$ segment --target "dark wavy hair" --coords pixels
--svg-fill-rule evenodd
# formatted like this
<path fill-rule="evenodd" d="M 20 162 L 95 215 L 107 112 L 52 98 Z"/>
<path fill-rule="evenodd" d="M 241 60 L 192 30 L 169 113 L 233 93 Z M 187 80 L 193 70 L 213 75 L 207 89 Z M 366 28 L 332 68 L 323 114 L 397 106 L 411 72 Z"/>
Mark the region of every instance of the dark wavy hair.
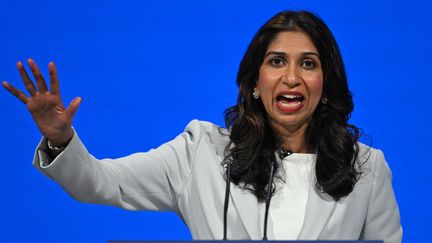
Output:
<path fill-rule="evenodd" d="M 222 164 L 231 163 L 231 179 L 234 183 L 252 191 L 260 201 L 266 198 L 270 167 L 272 162 L 276 161 L 276 153 L 280 148 L 282 140 L 271 125 L 261 99 L 253 99 L 252 95 L 258 79 L 259 71 L 269 44 L 273 41 L 278 33 L 285 31 L 298 31 L 307 34 L 317 49 L 321 61 L 324 80 L 323 85 L 323 97 L 329 99 L 327 103 L 318 105 L 305 132 L 305 140 L 308 145 L 315 149 L 317 155 L 315 168 L 316 182 L 316 189 L 333 197 L 336 201 L 352 192 L 360 174 L 355 162 L 359 152 L 358 140 L 360 136 L 359 129 L 355 126 L 348 123 L 352 111 L 354 107 L 351 93 L 348 87 L 344 66 L 338 46 L 335 39 L 326 24 L 317 16 L 307 11 L 284 11 L 277 14 L 262 26 L 255 35 L 241 61 L 237 77 L 237 83 L 239 90 L 237 104 L 225 110 L 225 120 L 226 126 L 230 132 L 230 142 L 226 149 L 226 156 Z M 277 164 L 273 173 L 277 173 L 278 168 Z M 270 190 L 274 191 L 274 184 Z"/>

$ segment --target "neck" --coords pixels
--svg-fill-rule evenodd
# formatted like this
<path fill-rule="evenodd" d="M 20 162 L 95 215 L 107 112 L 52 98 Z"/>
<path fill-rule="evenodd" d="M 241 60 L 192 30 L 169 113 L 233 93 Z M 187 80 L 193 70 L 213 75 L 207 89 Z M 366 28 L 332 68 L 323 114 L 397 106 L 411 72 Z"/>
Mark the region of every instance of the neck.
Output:
<path fill-rule="evenodd" d="M 294 153 L 314 153 L 314 149 L 306 143 L 305 134 L 306 129 L 308 124 L 304 124 L 297 126 L 283 126 L 279 124 L 273 124 L 274 129 L 278 134 L 282 140 L 281 149 L 288 151 L 292 151 Z"/>

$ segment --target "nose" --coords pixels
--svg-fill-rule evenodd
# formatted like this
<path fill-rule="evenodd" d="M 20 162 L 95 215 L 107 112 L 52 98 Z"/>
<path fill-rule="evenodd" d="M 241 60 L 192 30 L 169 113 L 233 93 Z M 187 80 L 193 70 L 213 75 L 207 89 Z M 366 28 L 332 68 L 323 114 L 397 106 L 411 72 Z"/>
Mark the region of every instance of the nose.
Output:
<path fill-rule="evenodd" d="M 286 71 L 282 80 L 283 84 L 287 85 L 289 88 L 293 88 L 299 85 L 301 81 L 300 70 L 294 65 L 289 65 L 286 70 Z"/>

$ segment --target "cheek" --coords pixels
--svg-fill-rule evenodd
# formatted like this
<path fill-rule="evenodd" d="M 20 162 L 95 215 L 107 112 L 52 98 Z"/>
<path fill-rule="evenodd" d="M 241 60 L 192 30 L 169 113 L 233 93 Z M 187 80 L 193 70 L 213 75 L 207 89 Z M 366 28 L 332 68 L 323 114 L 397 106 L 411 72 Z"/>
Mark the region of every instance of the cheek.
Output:
<path fill-rule="evenodd" d="M 265 68 L 261 67 L 259 71 L 259 74 L 257 84 L 259 91 L 265 95 L 267 95 L 267 91 L 268 92 L 272 90 L 275 83 L 275 80 L 276 78 L 274 73 L 270 72 Z"/>
<path fill-rule="evenodd" d="M 257 87 L 261 90 L 265 88 L 266 85 L 267 87 L 268 79 L 266 74 L 265 76 L 265 72 L 260 69 L 257 82 Z"/>
<path fill-rule="evenodd" d="M 322 80 L 318 80 L 315 87 L 315 91 L 318 95 L 319 93 L 320 98 L 322 96 L 323 88 L 323 82 Z"/>
<path fill-rule="evenodd" d="M 315 79 L 310 81 L 309 86 L 309 91 L 312 97 L 311 97 L 317 104 L 319 101 L 322 97 L 323 87 L 323 82 L 322 78 L 318 77 Z"/>

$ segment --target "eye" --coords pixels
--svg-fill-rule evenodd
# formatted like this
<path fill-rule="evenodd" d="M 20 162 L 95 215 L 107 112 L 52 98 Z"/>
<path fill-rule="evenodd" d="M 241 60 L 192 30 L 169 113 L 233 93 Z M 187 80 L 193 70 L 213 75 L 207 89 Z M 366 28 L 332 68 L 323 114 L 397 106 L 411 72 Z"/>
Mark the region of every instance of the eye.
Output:
<path fill-rule="evenodd" d="M 304 60 L 303 62 L 302 60 L 301 66 L 306 69 L 312 69 L 316 67 L 316 65 L 314 61 L 312 60 Z"/>
<path fill-rule="evenodd" d="M 274 57 L 270 59 L 269 62 L 272 66 L 279 67 L 284 65 L 285 64 L 285 60 L 283 58 L 279 57 Z"/>

